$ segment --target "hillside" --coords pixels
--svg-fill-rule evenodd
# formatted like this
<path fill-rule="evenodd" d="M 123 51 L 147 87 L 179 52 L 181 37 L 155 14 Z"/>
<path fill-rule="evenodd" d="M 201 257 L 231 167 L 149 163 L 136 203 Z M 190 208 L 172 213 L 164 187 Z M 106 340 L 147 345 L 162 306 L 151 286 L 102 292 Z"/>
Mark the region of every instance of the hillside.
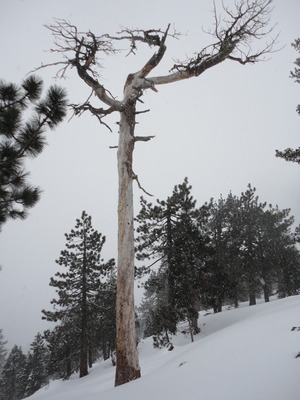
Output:
<path fill-rule="evenodd" d="M 67 381 L 54 381 L 31 396 L 30 400 L 147 400 L 180 400 L 184 399 L 191 400 L 298 400 L 300 396 L 300 358 L 294 358 L 300 350 L 300 331 L 290 329 L 300 326 L 300 295 L 267 303 L 262 303 L 252 307 L 244 306 L 238 309 L 226 310 L 219 314 L 201 315 L 199 320 L 201 331 L 194 343 L 190 343 L 190 337 L 179 334 L 172 339 L 175 347 L 173 351 L 153 349 L 151 338 L 144 340 L 139 347 L 142 378 L 117 388 L 113 388 L 114 378 L 114 368 L 109 360 L 93 366 L 88 377 L 79 380 L 77 374 Z"/>

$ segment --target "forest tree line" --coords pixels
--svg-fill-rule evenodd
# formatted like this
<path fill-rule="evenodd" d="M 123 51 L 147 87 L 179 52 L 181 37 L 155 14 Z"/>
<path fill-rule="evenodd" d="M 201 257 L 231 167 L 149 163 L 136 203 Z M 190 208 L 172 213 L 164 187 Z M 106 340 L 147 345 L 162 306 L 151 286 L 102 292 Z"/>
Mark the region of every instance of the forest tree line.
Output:
<path fill-rule="evenodd" d="M 249 300 L 249 305 L 255 305 L 257 297 L 264 296 L 265 301 L 269 301 L 271 295 L 276 294 L 281 297 L 297 294 L 300 287 L 300 262 L 299 251 L 296 245 L 300 237 L 300 228 L 292 229 L 294 221 L 289 209 L 280 210 L 277 206 L 260 202 L 255 189 L 249 184 L 246 191 L 238 197 L 230 193 L 226 198 L 212 199 L 198 208 L 191 192 L 191 187 L 186 178 L 183 183 L 175 186 L 172 194 L 165 200 L 157 200 L 154 205 L 141 197 L 141 210 L 136 218 L 138 223 L 137 234 L 137 258 L 146 264 L 139 269 L 140 276 L 146 275 L 144 282 L 145 292 L 144 299 L 140 308 L 142 323 L 146 335 L 154 335 L 157 344 L 168 342 L 169 334 L 176 333 L 178 322 L 186 319 L 189 323 L 192 333 L 198 333 L 198 310 L 211 308 L 216 312 L 220 312 L 225 303 L 238 307 L 239 301 Z"/>

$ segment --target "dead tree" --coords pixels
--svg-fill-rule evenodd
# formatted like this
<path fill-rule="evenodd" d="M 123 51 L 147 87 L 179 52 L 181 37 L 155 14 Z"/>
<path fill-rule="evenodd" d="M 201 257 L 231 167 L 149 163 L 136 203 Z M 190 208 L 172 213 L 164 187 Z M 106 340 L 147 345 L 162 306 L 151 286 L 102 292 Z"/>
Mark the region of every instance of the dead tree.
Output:
<path fill-rule="evenodd" d="M 134 244 L 133 215 L 133 179 L 139 183 L 137 176 L 133 173 L 132 156 L 136 141 L 149 141 L 152 137 L 135 136 L 136 117 L 139 112 L 136 107 L 146 89 L 157 91 L 156 86 L 199 76 L 206 70 L 215 66 L 226 60 L 230 60 L 243 64 L 256 63 L 273 51 L 275 39 L 270 38 L 260 51 L 252 50 L 253 41 L 269 36 L 273 28 L 269 24 L 272 0 L 240 0 L 235 2 L 233 11 L 223 5 L 224 17 L 220 17 L 214 8 L 214 28 L 210 33 L 214 42 L 185 61 L 178 61 L 165 76 L 150 76 L 165 55 L 167 49 L 166 44 L 168 38 L 178 36 L 176 32 L 170 33 L 170 25 L 166 29 L 140 30 L 123 29 L 114 36 L 107 34 L 97 36 L 91 32 L 79 32 L 77 27 L 64 20 L 55 20 L 54 24 L 46 27 L 54 34 L 56 47 L 51 51 L 62 54 L 62 60 L 38 68 L 43 68 L 50 65 L 59 66 L 57 77 L 64 77 L 69 68 L 74 68 L 81 79 L 92 89 L 92 93 L 98 98 L 104 107 L 96 107 L 90 103 L 91 96 L 82 105 L 72 105 L 75 115 L 88 111 L 98 118 L 99 122 L 110 128 L 103 118 L 114 112 L 120 112 L 118 154 L 119 195 L 118 206 L 118 252 L 116 365 L 115 386 L 141 377 L 135 338 L 134 287 Z M 115 45 L 121 41 L 129 42 L 129 49 L 126 55 L 136 55 L 138 43 L 154 49 L 153 55 L 138 71 L 129 75 L 125 83 L 122 100 L 117 100 L 100 81 L 99 72 L 102 67 L 98 57 L 118 52 Z"/>

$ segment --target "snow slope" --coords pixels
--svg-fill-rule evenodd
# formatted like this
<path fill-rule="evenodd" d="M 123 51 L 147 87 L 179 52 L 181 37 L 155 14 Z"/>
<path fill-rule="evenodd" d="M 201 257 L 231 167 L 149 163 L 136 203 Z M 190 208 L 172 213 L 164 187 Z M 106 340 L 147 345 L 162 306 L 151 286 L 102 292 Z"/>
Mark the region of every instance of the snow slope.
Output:
<path fill-rule="evenodd" d="M 94 366 L 87 377 L 80 379 L 75 375 L 67 381 L 54 381 L 31 396 L 29 400 L 151 400 L 200 400 L 300 400 L 300 358 L 294 358 L 300 350 L 300 331 L 290 331 L 293 326 L 300 326 L 300 295 L 288 298 L 237 309 L 227 310 L 219 314 L 200 316 L 201 333 L 195 337 L 196 342 L 190 343 L 190 337 L 179 334 L 172 339 L 175 346 L 173 351 L 153 349 L 151 338 L 145 340 L 139 347 L 142 378 L 113 389 L 114 379 L 114 368 L 109 360 Z"/>

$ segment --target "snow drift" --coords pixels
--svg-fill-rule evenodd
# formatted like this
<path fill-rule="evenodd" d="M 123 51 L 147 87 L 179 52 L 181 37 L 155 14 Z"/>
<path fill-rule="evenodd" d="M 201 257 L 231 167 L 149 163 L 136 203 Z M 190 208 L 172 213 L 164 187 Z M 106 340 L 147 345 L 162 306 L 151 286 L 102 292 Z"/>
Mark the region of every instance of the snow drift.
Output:
<path fill-rule="evenodd" d="M 151 337 L 139 344 L 140 361 L 142 373 L 142 378 L 116 388 L 113 387 L 115 369 L 109 360 L 100 363 L 94 366 L 87 377 L 80 379 L 75 374 L 67 381 L 53 381 L 27 399 L 34 400 L 125 400 L 148 400 L 152 399 L 179 400 L 195 400 L 300 400 L 300 358 L 295 358 L 300 350 L 300 332 L 291 328 L 300 326 L 300 295 L 248 307 L 243 307 L 205 316 L 201 314 L 199 321 L 201 333 L 195 337 L 195 342 L 190 344 L 190 338 L 181 334 L 173 337 L 174 350 L 153 349 Z"/>

